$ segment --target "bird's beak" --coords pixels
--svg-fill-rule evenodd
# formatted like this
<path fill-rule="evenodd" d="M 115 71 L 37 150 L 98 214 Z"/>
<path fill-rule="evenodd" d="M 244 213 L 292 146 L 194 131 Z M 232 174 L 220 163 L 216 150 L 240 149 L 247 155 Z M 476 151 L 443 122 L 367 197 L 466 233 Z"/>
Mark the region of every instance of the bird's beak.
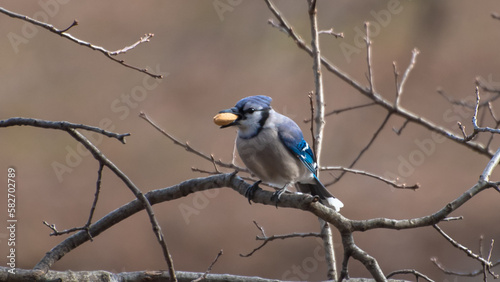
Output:
<path fill-rule="evenodd" d="M 231 126 L 236 125 L 241 116 L 239 115 L 238 111 L 239 110 L 235 107 L 232 108 L 220 111 L 214 118 L 214 122 L 215 124 L 220 126 L 220 128 L 225 128 Z"/>

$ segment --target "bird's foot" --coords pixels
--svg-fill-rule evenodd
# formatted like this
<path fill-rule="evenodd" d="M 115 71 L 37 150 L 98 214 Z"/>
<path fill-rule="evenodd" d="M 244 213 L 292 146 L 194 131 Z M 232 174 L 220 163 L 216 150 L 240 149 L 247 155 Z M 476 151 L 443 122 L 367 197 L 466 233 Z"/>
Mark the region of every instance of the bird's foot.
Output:
<path fill-rule="evenodd" d="M 247 189 L 245 192 L 245 196 L 248 200 L 249 204 L 251 204 L 251 200 L 253 199 L 254 195 L 258 188 L 259 189 L 260 189 L 259 185 L 262 181 L 260 180 L 256 182 L 248 188 Z"/>
<path fill-rule="evenodd" d="M 275 191 L 271 197 L 271 201 L 274 201 L 276 206 L 276 208 L 278 208 L 278 204 L 280 200 L 281 195 L 285 192 L 287 191 L 286 186 L 282 188 Z"/>

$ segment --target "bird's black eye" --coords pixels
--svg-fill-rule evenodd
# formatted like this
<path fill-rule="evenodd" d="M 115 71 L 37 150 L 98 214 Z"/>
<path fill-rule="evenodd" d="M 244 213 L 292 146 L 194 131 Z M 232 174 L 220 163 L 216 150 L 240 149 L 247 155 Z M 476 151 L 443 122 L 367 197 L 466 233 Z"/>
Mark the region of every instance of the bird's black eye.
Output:
<path fill-rule="evenodd" d="M 245 109 L 245 113 L 251 114 L 255 112 L 256 110 L 254 108 L 250 108 L 246 110 Z"/>

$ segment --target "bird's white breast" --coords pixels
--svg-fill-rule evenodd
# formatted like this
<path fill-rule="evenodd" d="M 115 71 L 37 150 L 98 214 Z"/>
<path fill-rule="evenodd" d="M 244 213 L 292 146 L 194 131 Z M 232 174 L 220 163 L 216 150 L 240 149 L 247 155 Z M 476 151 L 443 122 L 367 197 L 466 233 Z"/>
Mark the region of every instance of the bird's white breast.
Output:
<path fill-rule="evenodd" d="M 284 146 L 279 138 L 276 130 L 264 127 L 258 135 L 250 139 L 237 138 L 237 149 L 242 160 L 250 171 L 263 181 L 281 187 L 302 180 L 306 180 L 311 179 L 312 175 L 297 157 L 296 157 Z"/>

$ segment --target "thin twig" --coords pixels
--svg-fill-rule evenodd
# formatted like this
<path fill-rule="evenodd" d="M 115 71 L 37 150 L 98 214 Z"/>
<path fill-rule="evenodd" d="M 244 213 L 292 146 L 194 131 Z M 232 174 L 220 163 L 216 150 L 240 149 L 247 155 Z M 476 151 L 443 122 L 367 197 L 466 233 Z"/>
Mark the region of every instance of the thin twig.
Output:
<path fill-rule="evenodd" d="M 218 168 L 215 160 L 213 154 L 210 155 L 212 163 L 216 172 L 219 173 L 221 173 Z"/>
<path fill-rule="evenodd" d="M 102 174 L 104 166 L 102 162 L 99 162 L 98 176 L 97 178 L 96 185 L 96 189 L 93 202 L 87 222 L 85 225 L 85 227 L 87 231 L 91 241 L 93 241 L 93 239 L 89 231 L 89 228 L 92 222 L 92 221 L 100 193 L 101 187 Z"/>
<path fill-rule="evenodd" d="M 336 38 L 344 38 L 344 34 L 342 32 L 338 33 L 335 33 L 332 27 L 331 29 L 327 30 L 321 30 L 317 33 L 320 34 L 326 34 L 334 36 Z"/>
<path fill-rule="evenodd" d="M 392 114 L 392 113 L 389 112 L 384 119 L 381 124 L 375 132 L 372 137 L 367 144 L 358 154 L 348 167 L 349 169 L 353 167 L 361 158 L 365 152 L 367 152 L 381 132 L 387 123 L 390 118 Z M 344 176 L 347 171 L 343 170 L 341 174 L 337 177 L 331 183 L 325 184 L 326 186 L 335 184 L 336 183 Z"/>
<path fill-rule="evenodd" d="M 311 114 L 310 121 L 313 121 L 314 119 L 315 113 L 313 99 L 314 92 L 312 91 L 310 91 L 308 95 L 309 100 L 310 104 L 310 112 Z M 314 122 L 311 122 L 310 128 L 310 132 L 312 137 L 312 141 L 313 147 L 312 149 L 314 154 L 313 154 L 315 159 L 316 157 L 316 146 L 314 130 Z M 316 163 L 316 160 L 315 161 Z"/>
<path fill-rule="evenodd" d="M 50 224 L 46 221 L 41 222 L 53 231 L 52 232 L 52 233 L 48 235 L 53 236 L 58 236 L 72 233 L 83 230 L 87 230 L 86 226 L 78 227 L 71 228 L 60 231 L 58 230 L 57 229 L 55 224 Z M 88 237 L 91 238 L 92 238 L 92 236 Z"/>
<path fill-rule="evenodd" d="M 403 274 L 411 274 L 415 276 L 417 280 L 417 282 L 419 278 L 423 278 L 425 280 L 430 282 L 434 282 L 435 281 L 418 271 L 414 269 L 404 269 L 400 270 L 397 270 L 390 273 L 385 277 L 388 278 L 389 278 L 396 275 Z"/>
<path fill-rule="evenodd" d="M 434 257 L 430 259 L 434 264 L 437 267 L 444 273 L 450 275 L 460 276 L 467 277 L 474 277 L 479 275 L 483 273 L 483 269 L 480 269 L 469 272 L 459 272 L 453 271 L 448 269 L 439 262 L 437 258 Z M 497 262 L 492 263 L 492 267 L 496 267 L 496 266 L 500 265 L 500 260 L 496 261 Z"/>
<path fill-rule="evenodd" d="M 240 254 L 241 257 L 248 257 L 254 254 L 254 253 L 262 248 L 269 242 L 280 239 L 281 240 L 292 238 L 296 238 L 301 237 L 299 238 L 312 237 L 321 237 L 321 233 L 294 233 L 282 235 L 273 235 L 268 237 L 265 233 L 263 227 L 259 226 L 257 222 L 253 220 L 253 222 L 256 226 L 261 232 L 262 236 L 256 236 L 256 240 L 260 240 L 264 242 L 263 243 L 257 247 L 255 248 L 250 252 L 246 254 Z"/>
<path fill-rule="evenodd" d="M 486 260 L 480 256 L 474 253 L 469 249 L 456 241 L 444 232 L 440 227 L 435 224 L 432 226 L 448 241 L 454 246 L 458 249 L 464 252 L 470 257 L 479 261 L 480 262 L 485 264 L 487 266 L 491 268 L 492 264 L 491 262 Z"/>
<path fill-rule="evenodd" d="M 404 87 L 411 71 L 414 67 L 415 66 L 417 57 L 420 51 L 416 48 L 415 47 L 412 51 L 412 56 L 411 61 L 408 66 L 405 72 L 402 77 L 401 82 L 399 85 L 399 88 L 398 93 L 402 94 L 404 90 Z"/>
<path fill-rule="evenodd" d="M 394 126 L 392 129 L 397 135 L 401 135 L 401 134 L 405 127 L 409 124 L 410 120 L 407 119 L 399 129 L 396 129 Z"/>
<path fill-rule="evenodd" d="M 394 60 L 393 62 L 393 69 L 395 85 L 396 93 L 396 97 L 394 107 L 399 107 L 400 101 L 400 97 L 401 95 L 400 90 L 399 73 L 396 62 Z"/>
<path fill-rule="evenodd" d="M 374 94 L 376 92 L 374 88 L 374 84 L 372 68 L 371 44 L 370 38 L 369 27 L 370 23 L 368 21 L 364 23 L 366 35 L 365 40 L 367 51 L 367 61 L 368 75 L 369 89 L 370 93 Z"/>
<path fill-rule="evenodd" d="M 398 78 L 399 72 L 398 74 L 396 64 L 394 61 L 393 65 L 396 83 L 396 99 L 394 107 L 399 107 L 400 103 L 400 98 L 404 90 L 404 87 L 411 71 L 414 67 L 416 63 L 416 59 L 418 54 L 419 54 L 419 50 L 415 48 L 415 49 L 412 50 L 412 57 L 410 62 L 402 77 L 401 82 L 398 82 Z"/>
<path fill-rule="evenodd" d="M 219 160 L 213 160 L 212 157 L 203 153 L 189 145 L 188 142 L 183 143 L 167 132 L 154 123 L 144 112 L 140 112 L 139 116 L 150 124 L 156 129 L 164 135 L 174 142 L 174 144 L 178 145 L 182 147 L 187 151 L 193 153 L 198 156 L 208 161 L 212 162 L 221 167 L 227 168 L 234 169 L 245 172 L 249 172 L 247 168 L 240 167 L 232 163 L 231 164 L 225 163 Z"/>
<path fill-rule="evenodd" d="M 441 220 L 442 221 L 450 221 L 463 220 L 464 217 L 462 216 L 458 216 L 454 217 L 447 217 Z"/>
<path fill-rule="evenodd" d="M 491 257 L 493 249 L 494 243 L 494 239 L 492 239 L 491 242 L 487 258 L 487 261 L 491 261 Z M 498 279 L 500 276 L 494 273 L 491 269 L 491 267 L 490 267 L 486 269 L 488 270 L 488 272 L 496 279 Z"/>
<path fill-rule="evenodd" d="M 60 30 L 51 25 L 34 19 L 24 15 L 19 14 L 12 12 L 0 7 L 0 12 L 7 15 L 11 17 L 20 19 L 45 29 L 80 45 L 85 46 L 93 50 L 98 51 L 105 55 L 108 58 L 126 67 L 146 74 L 154 78 L 163 78 L 163 76 L 151 73 L 147 69 L 143 68 L 136 67 L 132 65 L 126 63 L 122 60 L 114 58 L 113 56 L 127 51 L 134 48 L 141 43 L 146 42 L 154 35 L 148 34 L 137 42 L 129 46 L 119 50 L 113 52 L 108 50 L 104 48 L 82 40 L 75 37 L 70 34 L 66 33 L 70 28 L 77 25 L 79 23 L 75 20 L 68 28 Z"/>
<path fill-rule="evenodd" d="M 68 229 L 62 231 L 58 231 L 55 224 L 50 224 L 46 221 L 43 221 L 43 224 L 50 228 L 53 232 L 49 236 L 58 236 L 71 233 L 82 230 L 86 231 L 89 237 L 90 241 L 93 241 L 93 237 L 90 232 L 90 228 L 97 203 L 99 194 L 100 193 L 102 173 L 104 167 L 102 163 L 99 163 L 98 176 L 96 183 L 96 190 L 92 206 L 91 207 L 89 216 L 87 221 L 85 225 L 81 227 L 76 227 Z"/>
<path fill-rule="evenodd" d="M 325 117 L 332 115 L 339 114 L 347 111 L 354 110 L 362 108 L 372 106 L 377 104 L 373 102 L 368 102 L 370 103 L 360 104 L 362 105 L 351 106 L 335 110 L 331 111 L 332 112 L 325 113 Z M 304 122 L 307 123 L 312 122 L 310 121 L 314 119 L 312 118 L 307 118 L 309 119 L 304 119 Z"/>
<path fill-rule="evenodd" d="M 352 173 L 367 176 L 381 181 L 390 185 L 395 188 L 402 189 L 408 189 L 415 190 L 421 187 L 418 183 L 413 185 L 401 184 L 396 183 L 396 180 L 390 180 L 378 175 L 361 170 L 357 170 L 355 169 L 337 166 L 325 166 L 327 167 L 322 167 L 319 169 L 324 171 L 333 170 L 338 170 L 343 172 L 344 173 Z M 325 184 L 325 186 L 331 185 L 330 184 L 330 183 Z"/>
<path fill-rule="evenodd" d="M 77 227 L 68 229 L 62 231 L 58 231 L 55 224 L 50 224 L 43 220 L 43 224 L 50 228 L 53 232 L 49 236 L 58 236 L 71 233 L 82 230 L 86 231 L 89 237 L 90 241 L 93 241 L 93 237 L 90 231 L 90 227 L 92 223 L 92 218 L 93 218 L 99 195 L 100 194 L 102 174 L 104 166 L 102 163 L 99 163 L 98 175 L 96 183 L 96 190 L 93 202 L 90 211 L 88 219 L 85 225 L 81 227 Z"/>
<path fill-rule="evenodd" d="M 150 33 L 148 34 L 146 34 L 142 37 L 136 42 L 131 45 L 115 51 L 110 51 L 109 54 L 110 56 L 114 56 L 125 53 L 130 50 L 136 47 L 140 44 L 145 42 L 149 42 L 150 40 L 154 35 L 155 34 Z"/>
<path fill-rule="evenodd" d="M 197 282 L 201 281 L 207 277 L 207 276 L 210 272 L 215 264 L 218 260 L 221 255 L 223 254 L 223 250 L 221 249 L 217 255 L 214 260 L 210 265 L 204 274 L 199 277 L 191 282 Z"/>

